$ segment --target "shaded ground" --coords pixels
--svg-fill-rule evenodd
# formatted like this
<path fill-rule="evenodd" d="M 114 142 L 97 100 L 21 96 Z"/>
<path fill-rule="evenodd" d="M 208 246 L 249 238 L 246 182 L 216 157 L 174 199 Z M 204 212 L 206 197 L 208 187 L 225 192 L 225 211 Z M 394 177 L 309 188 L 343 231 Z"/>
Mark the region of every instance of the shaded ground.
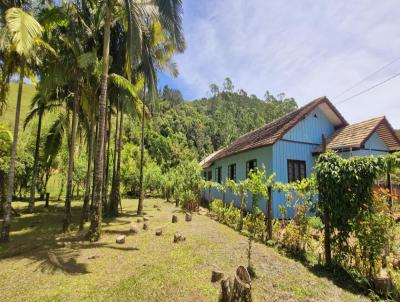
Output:
<path fill-rule="evenodd" d="M 150 230 L 142 231 L 142 223 L 137 223 L 140 228 L 139 234 L 128 236 L 124 245 L 115 244 L 115 238 L 120 234 L 125 234 L 131 222 L 136 222 L 134 211 L 138 201 L 124 200 L 124 215 L 114 220 L 104 221 L 104 233 L 101 241 L 93 244 L 81 241 L 82 234 L 74 231 L 67 235 L 60 235 L 62 211 L 62 203 L 56 204 L 47 211 L 41 203 L 38 213 L 33 215 L 25 214 L 15 220 L 12 226 L 12 241 L 6 245 L 0 246 L 0 301 L 218 301 L 219 285 L 210 284 L 211 271 L 215 269 L 224 271 L 232 276 L 237 265 L 246 263 L 247 238 L 231 229 L 212 220 L 208 216 L 195 214 L 192 222 L 185 222 L 183 213 L 172 205 L 160 200 L 145 200 L 145 212 L 149 219 Z M 366 297 L 356 294 L 350 285 L 338 287 L 321 272 L 309 270 L 300 263 L 282 256 L 274 250 L 261 244 L 255 244 L 253 251 L 253 262 L 259 277 L 253 282 L 254 294 L 254 301 L 369 301 Z M 173 235 L 177 230 L 187 237 L 186 243 L 172 244 Z M 74 203 L 74 215 L 76 222 L 79 215 L 79 203 Z M 174 212 L 180 218 L 177 224 L 171 224 L 171 216 Z M 163 236 L 155 237 L 155 228 L 163 228 Z M 18 203 L 19 208 L 27 206 Z M 159 205 L 161 209 L 157 209 L 153 205 Z"/>

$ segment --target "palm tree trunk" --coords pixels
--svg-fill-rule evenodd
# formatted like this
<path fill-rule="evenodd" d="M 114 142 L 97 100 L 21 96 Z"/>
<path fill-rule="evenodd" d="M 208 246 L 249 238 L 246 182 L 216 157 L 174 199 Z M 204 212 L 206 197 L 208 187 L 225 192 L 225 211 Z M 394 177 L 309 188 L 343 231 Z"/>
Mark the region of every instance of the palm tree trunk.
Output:
<path fill-rule="evenodd" d="M 140 169 L 139 190 L 139 197 L 137 213 L 139 215 L 141 215 L 143 211 L 144 194 L 143 181 L 144 175 L 143 171 L 144 165 L 144 140 L 145 132 L 144 134 L 145 128 L 144 126 L 145 122 L 145 108 L 146 90 L 144 87 L 144 97 L 142 109 L 141 131 L 141 156 Z"/>
<path fill-rule="evenodd" d="M 0 170 L 0 216 L 4 215 L 4 207 L 6 200 L 7 196 L 6 192 L 7 194 L 6 186 L 7 188 L 7 174 L 3 171 Z"/>
<path fill-rule="evenodd" d="M 109 155 L 109 147 L 110 139 L 109 141 L 110 134 L 110 130 L 111 110 L 111 106 L 109 106 L 109 108 L 108 113 L 104 116 L 106 117 L 104 134 L 105 132 L 104 141 L 104 149 L 103 158 L 104 162 L 103 171 L 102 196 L 103 214 L 107 216 L 108 214 L 108 207 L 107 203 L 108 191 L 108 171 L 109 161 L 108 163 Z M 107 102 L 109 105 L 109 101 L 110 100 L 106 101 L 106 113 L 107 111 Z"/>
<path fill-rule="evenodd" d="M 118 215 L 118 203 L 116 203 L 116 194 L 115 196 L 116 190 L 116 172 L 117 158 L 118 138 L 119 132 L 118 134 L 119 118 L 119 101 L 117 101 L 117 107 L 116 105 L 117 110 L 116 115 L 115 129 L 115 133 L 113 161 L 112 183 L 112 185 L 110 195 L 110 204 L 109 213 L 111 217 L 114 217 Z M 116 211 L 115 208 L 115 204 L 117 204 Z"/>
<path fill-rule="evenodd" d="M 120 209 L 122 213 L 122 207 L 120 189 L 121 161 L 122 140 L 123 134 L 123 111 L 121 106 L 120 117 L 120 124 L 118 146 L 118 156 L 116 180 L 116 210 L 118 213 L 118 204 L 120 205 Z"/>
<path fill-rule="evenodd" d="M 18 137 L 20 117 L 21 102 L 22 98 L 22 94 L 24 75 L 24 63 L 22 63 L 20 67 L 19 82 L 17 100 L 15 118 L 14 132 L 10 163 L 10 168 L 8 178 L 8 186 L 6 202 L 3 206 L 4 214 L 4 219 L 1 231 L 0 241 L 5 242 L 9 241 L 9 236 L 11 220 L 11 206 L 14 189 L 14 185 L 15 167 Z"/>
<path fill-rule="evenodd" d="M 38 123 L 36 138 L 35 150 L 34 157 L 34 163 L 32 179 L 30 191 L 30 196 L 28 210 L 29 213 L 32 213 L 34 209 L 35 198 L 36 184 L 38 169 L 38 162 L 40 143 L 41 128 L 42 122 L 43 112 L 41 109 L 39 112 Z"/>
<path fill-rule="evenodd" d="M 77 114 L 80 98 L 80 85 L 78 81 L 74 97 L 72 120 L 71 142 L 69 148 L 69 160 L 67 182 L 67 187 L 65 204 L 63 222 L 63 232 L 69 231 L 71 220 L 71 212 L 72 186 L 73 179 L 74 169 L 74 158 L 75 144 L 77 128 Z"/>
<path fill-rule="evenodd" d="M 103 66 L 101 84 L 101 92 L 99 100 L 99 134 L 97 140 L 97 146 L 95 164 L 96 169 L 95 178 L 95 182 L 93 200 L 93 205 L 90 228 L 88 234 L 88 239 L 91 241 L 99 241 L 101 234 L 101 229 L 102 209 L 100 197 L 101 197 L 101 188 L 103 177 L 103 167 L 104 137 L 105 135 L 104 130 L 106 110 L 107 86 L 108 79 L 109 59 L 110 30 L 111 24 L 111 10 L 110 1 L 106 1 L 106 13 L 104 27 L 103 57 Z"/>
<path fill-rule="evenodd" d="M 118 215 L 118 205 L 119 205 L 121 201 L 120 190 L 120 174 L 121 160 L 122 138 L 123 132 L 122 134 L 123 124 L 123 111 L 121 107 L 120 113 L 119 132 L 118 141 L 117 148 L 116 146 L 118 158 L 116 168 L 116 172 L 113 185 L 114 190 L 113 193 L 113 202 L 111 206 L 112 206 L 111 213 L 114 217 Z"/>
<path fill-rule="evenodd" d="M 95 158 L 93 158 L 93 168 L 92 185 L 91 202 L 90 207 L 90 211 L 92 211 L 93 207 L 94 192 L 95 180 L 96 169 L 95 162 Z M 97 142 L 98 134 L 98 120 L 96 120 L 96 124 L 95 133 L 94 141 Z M 94 144 L 93 150 L 93 154 L 96 154 L 97 150 L 97 146 L 95 145 Z"/>
<path fill-rule="evenodd" d="M 80 225 L 80 230 L 82 230 L 85 222 L 88 220 L 89 207 L 90 189 L 91 165 L 94 145 L 94 132 L 93 134 L 94 126 L 94 122 L 93 118 L 90 124 L 89 137 L 88 154 L 87 171 L 86 176 L 85 189 L 84 200 L 82 210 Z"/>

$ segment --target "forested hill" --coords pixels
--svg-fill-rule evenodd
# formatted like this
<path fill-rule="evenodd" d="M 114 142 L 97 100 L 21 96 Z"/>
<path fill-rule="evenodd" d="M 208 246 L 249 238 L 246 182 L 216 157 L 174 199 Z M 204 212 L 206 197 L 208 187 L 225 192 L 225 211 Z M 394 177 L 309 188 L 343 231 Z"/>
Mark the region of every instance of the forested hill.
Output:
<path fill-rule="evenodd" d="M 285 98 L 284 94 L 273 96 L 267 93 L 264 101 L 253 95 L 248 95 L 242 90 L 236 92 L 231 89 L 225 89 L 221 92 L 214 92 L 212 97 L 191 101 L 185 101 L 179 90 L 164 87 L 159 93 L 159 97 L 149 105 L 151 114 L 148 120 L 145 141 L 147 164 L 156 163 L 164 172 L 176 165 L 183 160 L 190 159 L 200 160 L 209 154 L 227 145 L 243 134 L 261 126 L 297 108 L 297 104 L 293 98 Z M 127 159 L 139 155 L 140 135 L 140 124 L 137 117 L 127 119 L 125 126 L 125 136 L 124 143 L 126 148 L 125 155 Z M 11 84 L 7 109 L 1 119 L 0 123 L 5 124 L 11 131 L 13 123 L 15 102 L 16 84 Z M 30 92 L 23 98 L 21 119 L 23 120 L 29 110 L 30 102 L 36 89 L 30 85 L 25 85 L 25 91 Z M 22 133 L 22 139 L 34 149 L 35 125 Z M 47 113 L 44 122 L 42 136 L 45 137 L 52 120 Z M 135 162 L 140 163 L 139 156 Z"/>
<path fill-rule="evenodd" d="M 296 109 L 297 105 L 293 98 L 285 98 L 283 93 L 276 97 L 267 94 L 266 100 L 262 100 L 253 95 L 247 95 L 242 89 L 238 92 L 230 91 L 224 91 L 216 93 L 211 97 L 190 102 L 184 101 L 179 91 L 165 87 L 160 93 L 160 97 L 151 108 L 152 113 L 151 126 L 146 137 L 146 146 L 151 156 L 159 162 L 170 157 L 167 153 L 161 154 L 159 153 L 168 150 L 174 155 L 176 159 L 182 158 L 178 152 L 189 153 L 199 160 L 214 151 L 229 144 L 241 135 L 276 119 L 287 113 Z"/>

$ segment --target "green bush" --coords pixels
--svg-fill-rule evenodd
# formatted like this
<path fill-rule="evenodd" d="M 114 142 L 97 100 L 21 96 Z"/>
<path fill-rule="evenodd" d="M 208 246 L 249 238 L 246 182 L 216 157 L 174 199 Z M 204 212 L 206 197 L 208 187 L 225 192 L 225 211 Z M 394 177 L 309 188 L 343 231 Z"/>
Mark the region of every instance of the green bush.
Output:
<path fill-rule="evenodd" d="M 224 208 L 225 206 L 222 200 L 218 199 L 214 199 L 210 204 L 210 209 L 216 220 L 220 222 L 223 222 L 224 212 Z"/>
<path fill-rule="evenodd" d="M 311 228 L 317 230 L 323 230 L 324 226 L 324 225 L 321 220 L 320 217 L 315 216 L 311 216 L 308 223 Z"/>
<path fill-rule="evenodd" d="M 263 241 L 265 236 L 266 227 L 265 222 L 265 216 L 261 210 L 257 207 L 256 207 L 253 213 L 248 213 L 244 218 L 243 224 L 244 226 L 245 231 L 247 231 L 249 235 L 258 240 Z"/>
<path fill-rule="evenodd" d="M 238 226 L 241 218 L 240 213 L 240 209 L 235 208 L 234 204 L 232 201 L 229 206 L 230 207 L 225 206 L 224 221 L 224 223 L 231 227 L 236 229 Z"/>

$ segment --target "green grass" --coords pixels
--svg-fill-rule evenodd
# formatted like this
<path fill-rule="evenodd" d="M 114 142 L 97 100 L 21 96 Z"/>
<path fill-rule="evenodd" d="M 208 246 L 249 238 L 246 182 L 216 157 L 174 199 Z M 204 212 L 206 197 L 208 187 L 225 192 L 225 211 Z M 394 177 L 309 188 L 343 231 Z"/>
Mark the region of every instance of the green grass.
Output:
<path fill-rule="evenodd" d="M 1 123 L 3 123 L 12 130 L 14 127 L 15 115 L 17 95 L 18 89 L 18 83 L 11 83 L 9 92 L 7 98 L 7 105 L 6 109 L 4 113 L 1 117 Z M 32 85 L 28 84 L 24 84 L 23 89 L 21 105 L 21 121 L 23 121 L 29 112 L 30 108 L 30 103 L 32 99 L 36 92 L 36 88 Z"/>
<path fill-rule="evenodd" d="M 123 200 L 124 213 L 116 219 L 103 221 L 103 236 L 100 242 L 90 243 L 82 240 L 84 234 L 77 231 L 76 226 L 79 216 L 81 203 L 73 202 L 73 231 L 65 235 L 61 233 L 62 203 L 52 202 L 50 209 L 45 209 L 42 202 L 38 203 L 37 213 L 21 215 L 13 220 L 11 242 L 0 246 L 0 285 L 1 301 L 218 301 L 219 284 L 211 284 L 210 279 L 212 270 L 221 270 L 232 277 L 237 266 L 246 263 L 247 238 L 226 226 L 214 221 L 204 214 L 193 214 L 193 222 L 185 222 L 183 213 L 172 205 L 157 199 L 145 200 L 145 213 L 150 218 L 148 231 L 142 231 L 142 223 L 136 223 L 136 200 Z M 366 297 L 360 295 L 349 286 L 346 290 L 337 286 L 328 276 L 308 269 L 300 263 L 280 255 L 277 251 L 262 244 L 256 243 L 253 248 L 253 262 L 258 276 L 253 282 L 253 293 L 254 301 L 369 301 Z M 128 235 L 125 245 L 118 245 L 114 241 L 119 234 L 127 234 L 127 230 L 132 222 L 139 226 L 140 230 L 137 235 Z M 184 242 L 178 244 L 172 243 L 173 235 L 178 230 L 188 239 Z M 163 228 L 163 233 L 161 237 L 154 236 L 155 228 Z M 13 205 L 21 211 L 27 207 L 25 203 L 17 203 Z M 170 223 L 172 214 L 178 215 L 179 221 L 175 224 Z M 95 259 L 88 259 L 92 256 L 99 256 Z"/>

